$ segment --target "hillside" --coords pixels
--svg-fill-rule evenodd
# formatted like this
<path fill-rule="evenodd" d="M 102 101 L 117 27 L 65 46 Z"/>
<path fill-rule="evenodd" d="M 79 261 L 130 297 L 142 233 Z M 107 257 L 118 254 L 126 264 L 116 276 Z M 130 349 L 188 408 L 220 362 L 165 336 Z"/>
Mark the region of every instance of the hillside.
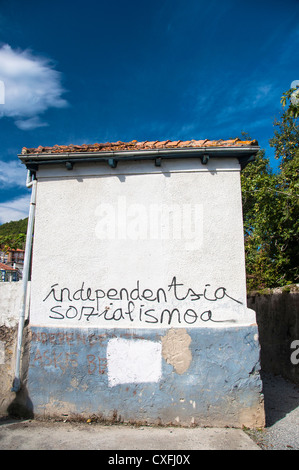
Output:
<path fill-rule="evenodd" d="M 28 218 L 27 218 L 17 221 L 13 221 L 0 225 L 0 238 L 8 236 L 11 237 L 15 237 L 22 233 L 26 235 L 27 229 Z"/>

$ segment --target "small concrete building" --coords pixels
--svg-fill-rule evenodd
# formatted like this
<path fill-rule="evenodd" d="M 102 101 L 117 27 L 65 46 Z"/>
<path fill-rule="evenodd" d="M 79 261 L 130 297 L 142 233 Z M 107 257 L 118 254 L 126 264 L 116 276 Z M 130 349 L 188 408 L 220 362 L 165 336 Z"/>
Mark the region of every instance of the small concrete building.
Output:
<path fill-rule="evenodd" d="M 123 142 L 76 146 L 39 147 L 35 149 L 24 149 L 19 157 L 29 170 L 36 188 L 34 235 L 29 316 L 30 340 L 29 365 L 25 379 L 30 406 L 35 415 L 97 416 L 107 420 L 133 422 L 209 426 L 262 426 L 264 422 L 262 386 L 259 370 L 259 343 L 255 312 L 247 308 L 240 172 L 259 150 L 257 141 L 230 141 Z"/>

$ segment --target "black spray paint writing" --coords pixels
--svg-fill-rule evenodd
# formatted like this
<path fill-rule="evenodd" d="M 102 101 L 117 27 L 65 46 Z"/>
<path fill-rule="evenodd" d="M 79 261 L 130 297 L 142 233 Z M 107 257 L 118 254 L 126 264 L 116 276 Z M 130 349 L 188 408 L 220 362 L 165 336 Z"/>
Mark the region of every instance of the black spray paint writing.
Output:
<path fill-rule="evenodd" d="M 181 324 L 192 325 L 199 321 L 206 322 L 220 322 L 213 318 L 212 308 L 202 311 L 200 309 L 200 300 L 213 304 L 227 297 L 231 302 L 242 303 L 228 294 L 225 286 L 212 289 L 210 284 L 205 284 L 205 288 L 200 293 L 189 287 L 185 287 L 183 283 L 178 283 L 174 276 L 167 289 L 160 287 L 154 291 L 148 288 L 141 288 L 139 279 L 134 289 L 130 290 L 126 288 L 111 288 L 107 290 L 85 287 L 85 282 L 82 282 L 81 287 L 74 291 L 67 287 L 59 287 L 58 283 L 52 285 L 43 302 L 55 301 L 49 309 L 49 318 L 53 320 L 64 320 L 89 321 L 100 318 L 107 322 L 120 322 L 125 319 L 131 323 L 135 322 L 149 324 L 170 325 L 175 322 Z M 169 304 L 174 305 L 183 304 L 181 308 L 162 308 Z M 149 309 L 151 301 L 154 304 Z M 190 302 L 195 302 L 194 307 Z M 184 307 L 188 304 L 189 308 Z"/>

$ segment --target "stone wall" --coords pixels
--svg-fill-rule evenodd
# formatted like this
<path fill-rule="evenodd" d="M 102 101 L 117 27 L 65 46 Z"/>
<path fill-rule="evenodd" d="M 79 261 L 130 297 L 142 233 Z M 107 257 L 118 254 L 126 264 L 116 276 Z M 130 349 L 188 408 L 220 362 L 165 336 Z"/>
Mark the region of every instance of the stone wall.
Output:
<path fill-rule="evenodd" d="M 22 295 L 22 282 L 0 282 L 0 326 L 4 326 L 9 328 L 13 328 L 18 325 L 19 313 L 20 306 Z"/>
<path fill-rule="evenodd" d="M 282 288 L 270 289 L 266 289 L 260 292 L 253 292 L 248 297 L 248 307 L 256 311 L 257 320 L 261 350 L 261 367 L 263 371 L 270 372 L 283 377 L 295 383 L 299 383 L 299 285 L 293 285 Z"/>
<path fill-rule="evenodd" d="M 24 389 L 16 398 L 16 394 L 11 391 L 14 377 L 16 354 L 17 334 L 20 308 L 22 299 L 22 282 L 4 282 L 0 284 L 0 378 L 0 415 L 13 414 L 18 415 L 23 414 L 28 415 L 24 407 Z M 23 346 L 26 352 L 23 356 L 22 367 L 22 377 L 26 377 L 27 359 L 28 355 L 27 328 L 25 328 Z M 28 318 L 28 309 L 26 312 L 26 321 Z"/>

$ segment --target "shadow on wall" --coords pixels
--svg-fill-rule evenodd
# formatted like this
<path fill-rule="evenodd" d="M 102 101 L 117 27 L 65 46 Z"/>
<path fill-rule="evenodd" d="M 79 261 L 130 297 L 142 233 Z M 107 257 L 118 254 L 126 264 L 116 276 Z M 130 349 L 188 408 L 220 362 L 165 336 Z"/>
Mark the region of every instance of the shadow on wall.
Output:
<path fill-rule="evenodd" d="M 250 294 L 247 299 L 247 305 L 256 312 L 256 316 L 259 334 L 259 339 L 261 350 L 261 367 L 263 371 L 276 375 L 280 375 L 293 383 L 299 385 L 299 362 L 298 364 L 299 352 L 299 286 L 293 285 L 282 288 L 272 289 L 266 289 L 263 291 Z M 298 349 L 297 352 L 294 348 Z"/>
<path fill-rule="evenodd" d="M 29 396 L 28 391 L 26 386 L 28 370 L 29 360 L 30 343 L 31 337 L 28 326 L 28 320 L 25 323 L 23 334 L 23 351 L 21 364 L 21 377 L 22 377 L 20 390 L 16 393 L 12 393 L 11 389 L 13 382 L 12 378 L 15 372 L 15 357 L 10 357 L 7 353 L 7 364 L 10 364 L 10 368 L 6 367 L 3 372 L 4 376 L 6 371 L 6 377 L 3 377 L 5 385 L 6 392 L 4 392 L 6 396 L 6 404 L 11 399 L 10 403 L 7 407 L 6 411 L 9 417 L 14 418 L 18 418 L 29 419 L 34 417 L 33 408 L 33 404 Z M 6 345 L 11 350 L 16 349 L 17 345 L 17 329 L 6 328 L 6 336 L 5 334 Z M 3 326 L 1 330 L 5 330 Z M 9 398 L 14 396 L 14 399 Z"/>
<path fill-rule="evenodd" d="M 261 352 L 260 356 L 261 364 L 261 376 L 263 384 L 264 403 L 266 422 L 266 427 L 271 426 L 284 417 L 299 406 L 299 362 L 292 360 L 292 353 L 296 354 L 296 359 L 299 355 L 292 347 L 293 342 L 299 340 L 299 285 L 293 285 L 274 289 L 266 289 L 260 292 L 251 293 L 248 297 L 247 302 L 248 307 L 256 311 L 256 316 L 258 327 Z"/>
<path fill-rule="evenodd" d="M 34 418 L 33 407 L 32 401 L 31 401 L 26 387 L 22 385 L 20 391 L 16 393 L 16 397 L 15 398 L 8 407 L 7 410 L 9 417 L 13 418 L 32 419 Z"/>

